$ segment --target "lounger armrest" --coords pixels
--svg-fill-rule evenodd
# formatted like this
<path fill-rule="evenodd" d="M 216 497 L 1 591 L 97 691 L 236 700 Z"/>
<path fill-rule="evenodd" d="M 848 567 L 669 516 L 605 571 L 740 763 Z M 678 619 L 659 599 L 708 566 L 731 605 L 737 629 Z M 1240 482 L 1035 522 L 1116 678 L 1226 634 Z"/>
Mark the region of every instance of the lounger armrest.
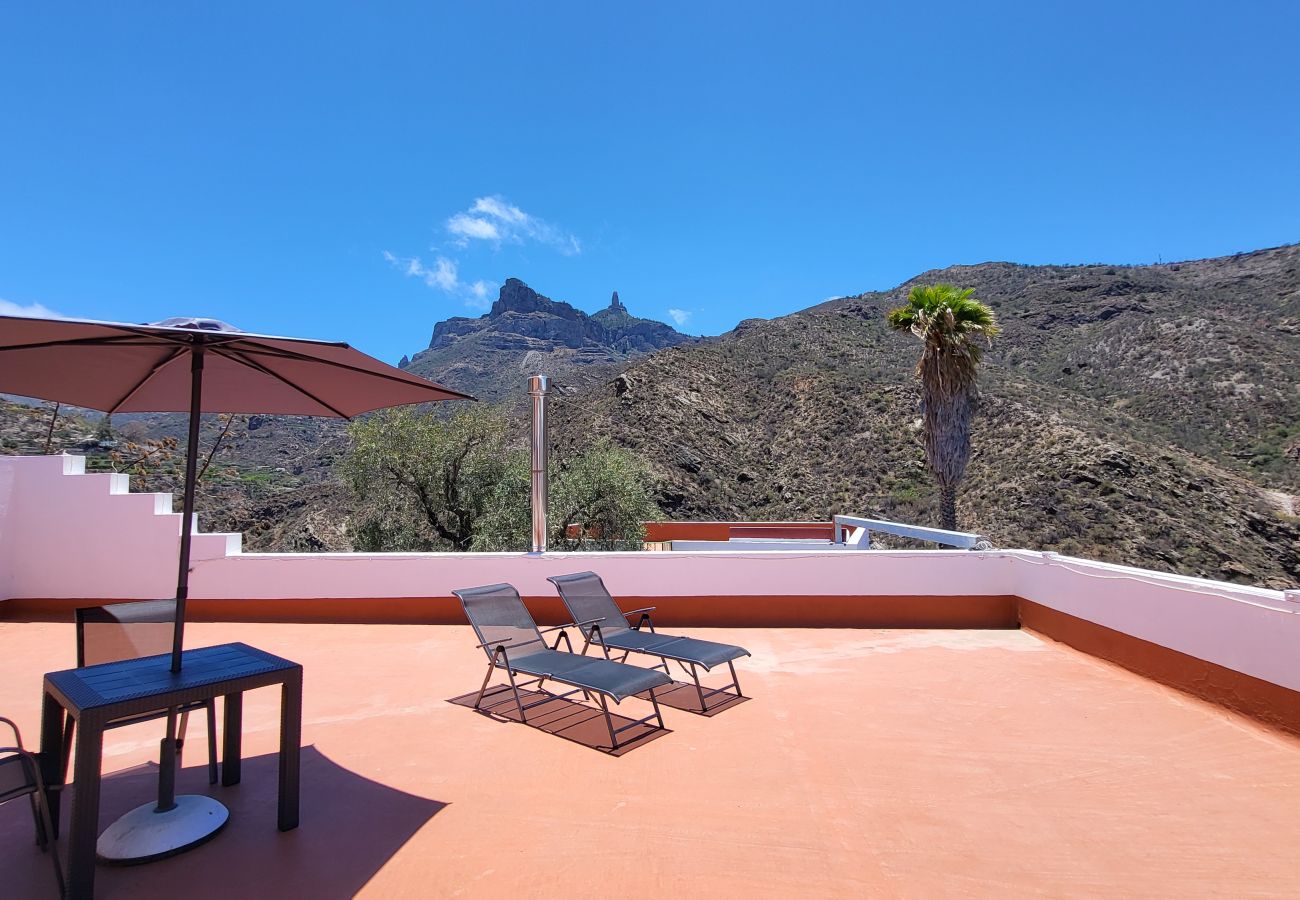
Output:
<path fill-rule="evenodd" d="M 507 639 L 485 642 L 475 645 L 476 649 L 492 647 L 503 647 L 508 644 L 512 647 L 526 646 L 531 643 L 538 642 L 540 638 L 535 638 L 513 644 L 514 638 L 507 638 Z"/>
<path fill-rule="evenodd" d="M 602 617 L 580 622 L 573 622 L 560 625 L 552 626 L 540 630 L 539 633 L 543 634 L 558 630 L 566 629 L 572 627 L 582 628 L 600 622 L 604 621 L 604 617 Z"/>
<path fill-rule="evenodd" d="M 512 671 L 510 666 L 508 654 L 505 644 L 507 642 L 498 642 L 491 652 L 491 656 L 489 672 L 503 664 L 506 669 Z"/>
<path fill-rule="evenodd" d="M 4 717 L 0 717 L 0 722 L 8 726 L 12 730 L 14 737 L 14 743 L 18 745 L 21 749 L 22 744 L 21 737 L 18 727 L 12 720 Z"/>
<path fill-rule="evenodd" d="M 21 747 L 0 746 L 0 756 L 14 756 L 24 758 L 39 774 L 40 766 L 36 755 Z"/>
<path fill-rule="evenodd" d="M 655 633 L 654 626 L 650 614 L 658 607 L 648 607 L 624 612 L 624 616 L 629 619 L 639 614 L 640 618 L 635 625 L 632 626 L 634 630 L 640 630 L 643 626 L 648 625 L 651 633 Z"/>

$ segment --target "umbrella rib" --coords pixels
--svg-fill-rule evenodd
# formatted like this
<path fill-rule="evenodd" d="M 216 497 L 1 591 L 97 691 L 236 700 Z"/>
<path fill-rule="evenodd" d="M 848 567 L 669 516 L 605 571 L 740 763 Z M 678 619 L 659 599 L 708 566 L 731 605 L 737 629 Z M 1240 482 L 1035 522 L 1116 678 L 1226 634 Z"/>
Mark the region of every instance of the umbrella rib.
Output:
<path fill-rule="evenodd" d="M 110 415 L 118 411 L 120 407 L 128 401 L 152 378 L 164 367 L 182 355 L 186 351 L 183 346 L 173 347 L 166 358 L 152 366 L 149 372 L 138 381 L 118 400 L 106 411 Z"/>
<path fill-rule="evenodd" d="M 217 346 L 248 340 L 248 336 L 242 332 L 225 332 L 191 331 L 175 334 L 152 330 L 147 327 L 136 327 L 115 323 L 98 326 L 115 329 L 123 333 L 79 338 L 0 346 L 0 352 L 32 350 L 49 348 L 104 345 L 121 346 L 147 346 L 162 344 L 190 347 L 200 344 L 206 347 Z M 303 339 L 286 338 L 292 340 L 333 347 L 348 347 L 344 342 L 307 341 Z"/>
<path fill-rule="evenodd" d="M 243 343 L 249 347 L 248 351 L 242 348 L 237 352 L 244 353 L 248 352 L 320 364 L 416 387 L 428 386 L 463 399 L 474 399 L 472 396 L 414 376 L 399 377 L 342 362 L 328 360 L 318 356 L 297 353 L 293 351 L 266 345 L 246 339 Z"/>
<path fill-rule="evenodd" d="M 118 336 L 107 336 L 38 342 L 29 344 L 11 345 L 0 347 L 0 352 L 18 351 L 49 348 L 54 347 L 66 347 L 90 345 L 143 346 L 148 346 L 156 342 L 150 341 L 143 341 L 136 343 L 142 336 L 132 333 Z"/>
<path fill-rule="evenodd" d="M 255 360 L 244 358 L 243 354 L 237 351 L 233 352 L 220 348 L 211 348 L 214 353 L 237 363 L 254 369 L 279 381 L 327 409 L 339 418 L 350 419 L 351 417 L 336 408 L 305 389 L 297 385 Z"/>

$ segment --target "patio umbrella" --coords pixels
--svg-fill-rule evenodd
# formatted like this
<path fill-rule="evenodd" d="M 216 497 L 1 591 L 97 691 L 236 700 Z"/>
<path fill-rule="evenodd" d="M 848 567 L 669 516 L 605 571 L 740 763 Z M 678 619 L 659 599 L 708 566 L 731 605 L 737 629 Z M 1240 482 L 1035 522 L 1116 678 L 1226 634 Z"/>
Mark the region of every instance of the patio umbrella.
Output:
<path fill-rule="evenodd" d="M 200 413 L 259 413 L 347 418 L 379 408 L 434 401 L 472 398 L 389 366 L 342 343 L 250 334 L 214 319 L 174 318 L 147 325 L 79 320 L 0 316 L 0 391 L 114 413 L 123 412 L 184 412 L 189 416 L 171 669 L 180 673 L 188 582 Z M 169 717 L 157 811 L 174 806 L 171 787 L 174 771 L 175 715 Z"/>

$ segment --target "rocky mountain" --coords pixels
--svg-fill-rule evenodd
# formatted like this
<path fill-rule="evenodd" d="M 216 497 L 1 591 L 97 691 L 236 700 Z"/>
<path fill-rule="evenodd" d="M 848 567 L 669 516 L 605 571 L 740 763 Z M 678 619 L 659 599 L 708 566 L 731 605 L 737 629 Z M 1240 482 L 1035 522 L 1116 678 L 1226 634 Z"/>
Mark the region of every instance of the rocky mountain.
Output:
<path fill-rule="evenodd" d="M 1005 333 L 985 359 L 983 409 L 975 424 L 973 460 L 958 504 L 964 525 L 1005 546 L 1040 548 L 1210 577 L 1281 586 L 1300 584 L 1300 430 L 1300 339 L 1295 334 L 1300 247 L 1292 246 L 1215 260 L 1145 267 L 1035 267 L 993 264 L 930 271 L 893 290 L 836 300 L 775 321 L 750 320 L 715 341 L 663 351 L 638 362 L 556 418 L 559 440 L 581 441 L 587 433 L 607 434 L 651 460 L 659 477 L 661 504 L 679 518 L 822 519 L 838 511 L 921 522 L 935 522 L 938 498 L 923 464 L 913 369 L 919 350 L 913 337 L 888 332 L 883 317 L 915 283 L 945 281 L 971 287 L 1000 314 Z"/>
<path fill-rule="evenodd" d="M 663 323 L 631 316 L 615 291 L 609 306 L 592 315 L 538 293 L 517 278 L 506 280 L 489 312 L 478 318 L 456 317 L 436 324 L 428 348 L 412 357 L 405 365 L 410 371 L 485 400 L 496 400 L 522 391 L 529 375 L 548 374 L 567 383 L 570 388 L 587 384 L 634 357 L 695 340 Z"/>

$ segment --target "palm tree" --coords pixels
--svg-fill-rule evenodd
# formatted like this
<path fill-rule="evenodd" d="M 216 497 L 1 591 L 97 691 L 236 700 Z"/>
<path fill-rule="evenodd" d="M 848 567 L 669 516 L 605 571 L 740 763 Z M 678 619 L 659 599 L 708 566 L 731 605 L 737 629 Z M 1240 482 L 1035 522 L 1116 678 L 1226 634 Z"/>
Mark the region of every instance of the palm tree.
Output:
<path fill-rule="evenodd" d="M 942 527 L 953 531 L 956 527 L 956 489 L 963 476 L 970 454 L 970 424 L 978 397 L 976 381 L 981 352 L 977 337 L 990 341 L 1000 330 L 989 307 L 971 297 L 973 289 L 960 289 L 948 284 L 913 287 L 906 305 L 889 311 L 887 325 L 895 331 L 909 331 L 925 344 L 916 372 L 922 386 L 923 436 L 927 462 L 940 487 Z"/>

